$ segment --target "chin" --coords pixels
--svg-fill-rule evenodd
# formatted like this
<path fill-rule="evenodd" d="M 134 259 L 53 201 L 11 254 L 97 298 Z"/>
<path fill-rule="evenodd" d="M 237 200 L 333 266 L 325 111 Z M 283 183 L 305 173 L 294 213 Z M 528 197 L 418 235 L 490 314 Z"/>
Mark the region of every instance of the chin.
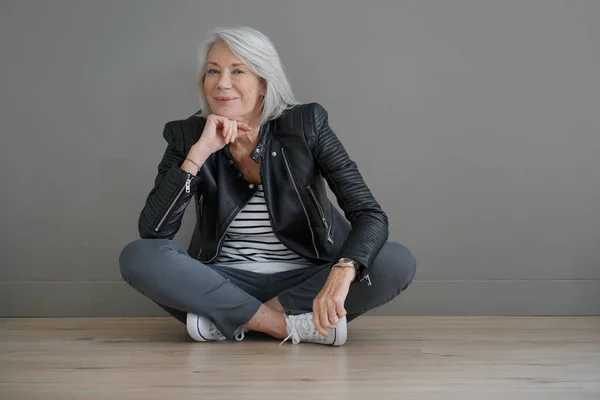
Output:
<path fill-rule="evenodd" d="M 232 119 L 240 117 L 246 114 L 242 111 L 244 110 L 239 110 L 237 107 L 221 106 L 218 105 L 213 107 L 211 105 L 211 110 L 216 114 L 222 116 Z"/>

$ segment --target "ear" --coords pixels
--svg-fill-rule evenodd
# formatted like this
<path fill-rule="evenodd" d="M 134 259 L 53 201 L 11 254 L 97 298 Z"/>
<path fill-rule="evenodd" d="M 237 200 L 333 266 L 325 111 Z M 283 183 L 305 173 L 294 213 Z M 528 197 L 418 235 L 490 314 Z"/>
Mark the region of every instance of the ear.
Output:
<path fill-rule="evenodd" d="M 264 98 L 264 97 L 266 94 L 267 88 L 267 84 L 265 80 L 261 78 L 260 87 L 259 95 Z"/>

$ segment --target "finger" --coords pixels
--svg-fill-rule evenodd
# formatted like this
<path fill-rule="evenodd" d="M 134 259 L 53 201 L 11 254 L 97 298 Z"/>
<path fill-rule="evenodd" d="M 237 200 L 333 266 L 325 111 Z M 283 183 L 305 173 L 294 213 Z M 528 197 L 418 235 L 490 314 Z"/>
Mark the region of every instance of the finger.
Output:
<path fill-rule="evenodd" d="M 235 139 L 237 135 L 238 127 L 238 122 L 234 120 L 233 122 L 232 120 L 232 128 L 230 140 L 231 142 L 235 142 Z"/>
<path fill-rule="evenodd" d="M 334 313 L 329 315 L 331 326 L 332 324 L 331 329 L 333 329 L 340 323 L 341 319 L 337 313 L 338 312 L 334 312 Z"/>
<path fill-rule="evenodd" d="M 326 329 L 325 325 L 327 322 L 327 314 L 325 310 L 322 310 L 319 314 L 318 319 L 319 317 L 319 328 L 317 329 L 322 336 L 328 337 L 329 335 L 328 331 Z"/>
<path fill-rule="evenodd" d="M 322 328 L 324 333 L 321 333 L 325 336 L 328 336 L 329 334 L 327 330 L 327 329 L 331 329 L 331 328 L 328 316 L 328 310 L 326 304 L 323 304 L 322 307 L 320 314 L 320 324 Z"/>
<path fill-rule="evenodd" d="M 313 305 L 313 323 L 318 332 L 322 335 L 326 337 L 328 337 L 328 333 L 323 327 L 321 323 L 321 313 L 322 313 L 320 304 L 315 304 L 317 305 Z"/>
<path fill-rule="evenodd" d="M 230 128 L 228 134 L 228 142 L 231 143 L 232 141 L 233 134 L 235 133 L 235 128 L 234 126 L 235 122 L 231 120 L 230 119 L 229 124 Z"/>
<path fill-rule="evenodd" d="M 229 127 L 228 125 L 228 121 L 227 119 L 223 119 L 221 120 L 222 126 L 221 135 L 226 145 L 227 143 L 227 135 Z"/>
<path fill-rule="evenodd" d="M 228 127 L 225 138 L 227 144 L 231 142 L 231 133 L 233 126 L 233 122 L 230 120 L 228 120 L 227 125 L 228 123 Z"/>
<path fill-rule="evenodd" d="M 336 310 L 335 307 L 328 308 L 326 322 L 324 325 L 325 328 L 334 329 L 338 322 L 339 322 L 339 318 Z M 337 317 L 338 319 L 335 318 Z"/>
<path fill-rule="evenodd" d="M 229 120 L 228 119 L 227 125 L 228 123 L 228 128 L 226 137 L 226 141 L 227 143 L 231 143 L 231 136 L 233 128 L 233 121 Z"/>
<path fill-rule="evenodd" d="M 238 132 L 241 131 L 244 133 L 249 133 L 251 130 L 250 126 L 245 123 L 241 122 L 238 121 L 237 124 Z"/>
<path fill-rule="evenodd" d="M 336 301 L 336 305 L 337 315 L 341 318 L 342 318 L 347 315 L 347 311 L 345 309 L 343 300 L 340 299 Z"/>
<path fill-rule="evenodd" d="M 224 127 L 223 121 L 222 117 L 214 115 L 210 115 L 209 118 L 211 122 L 215 127 L 215 130 L 218 135 L 223 133 Z"/>

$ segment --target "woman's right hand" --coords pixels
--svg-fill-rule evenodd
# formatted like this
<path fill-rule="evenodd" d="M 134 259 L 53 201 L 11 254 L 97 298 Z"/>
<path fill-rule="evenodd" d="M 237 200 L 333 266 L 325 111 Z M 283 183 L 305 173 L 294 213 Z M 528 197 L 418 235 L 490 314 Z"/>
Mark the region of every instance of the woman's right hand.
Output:
<path fill-rule="evenodd" d="M 226 117 L 214 114 L 208 116 L 202 135 L 197 143 L 199 144 L 211 154 L 220 150 L 228 144 L 234 142 L 239 137 L 247 134 L 252 130 L 247 124 L 229 119 Z"/>
<path fill-rule="evenodd" d="M 210 155 L 220 150 L 227 144 L 235 141 L 238 137 L 243 136 L 249 133 L 251 129 L 247 124 L 229 119 L 223 116 L 212 114 L 208 116 L 202 135 L 199 140 L 190 149 L 185 159 L 180 166 L 181 169 L 195 176 Z"/>

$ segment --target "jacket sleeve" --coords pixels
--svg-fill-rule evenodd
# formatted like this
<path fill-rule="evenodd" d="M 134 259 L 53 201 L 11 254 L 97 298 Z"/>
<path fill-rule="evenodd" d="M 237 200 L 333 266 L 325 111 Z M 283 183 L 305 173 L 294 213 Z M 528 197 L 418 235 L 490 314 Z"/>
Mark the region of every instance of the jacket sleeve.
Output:
<path fill-rule="evenodd" d="M 312 115 L 315 128 L 315 141 L 313 147 L 313 154 L 317 161 L 323 175 L 345 214 L 346 219 L 351 223 L 352 228 L 347 238 L 343 244 L 334 261 L 342 257 L 348 257 L 360 263 L 361 267 L 368 268 L 372 263 L 387 240 L 389 234 L 387 216 L 373 196 L 366 184 L 355 163 L 350 157 L 340 141 L 329 125 L 327 112 L 320 104 L 314 103 Z"/>
<path fill-rule="evenodd" d="M 138 230 L 141 238 L 164 238 L 173 239 L 181 226 L 182 218 L 189 202 L 198 188 L 200 178 L 189 173 L 179 167 L 186 158 L 184 134 L 180 121 L 171 121 L 166 124 L 163 131 L 163 136 L 167 143 L 166 149 L 158 166 L 158 173 L 155 178 L 154 185 L 147 197 L 145 204 L 139 216 L 138 223 Z"/>

